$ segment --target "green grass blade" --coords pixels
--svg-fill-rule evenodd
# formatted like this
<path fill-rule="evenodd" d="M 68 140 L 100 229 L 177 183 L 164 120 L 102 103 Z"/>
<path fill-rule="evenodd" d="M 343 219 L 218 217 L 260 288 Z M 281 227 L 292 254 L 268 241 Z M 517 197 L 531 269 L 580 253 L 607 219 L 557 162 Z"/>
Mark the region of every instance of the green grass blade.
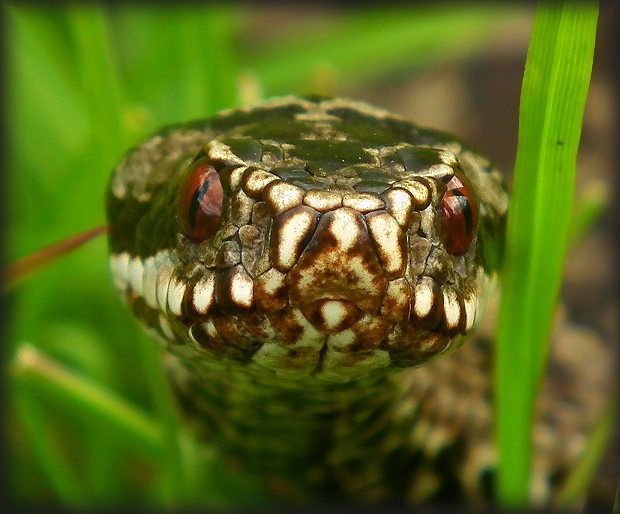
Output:
<path fill-rule="evenodd" d="M 531 438 L 530 432 L 535 397 L 547 357 L 547 342 L 559 290 L 571 216 L 576 155 L 579 142 L 584 109 L 591 73 L 598 8 L 594 2 L 564 2 L 560 3 L 540 3 L 537 9 L 526 65 L 521 95 L 519 138 L 511 209 L 508 220 L 506 258 L 503 274 L 503 292 L 499 315 L 497 360 L 495 369 L 497 438 L 499 447 L 498 492 L 501 503 L 511 506 L 523 506 L 528 502 Z"/>
<path fill-rule="evenodd" d="M 87 379 L 69 371 L 29 344 L 22 344 L 18 350 L 10 370 L 20 386 L 36 392 L 37 396 L 46 395 L 53 395 L 79 409 L 105 422 L 109 428 L 117 431 L 130 447 L 134 445 L 154 457 L 161 453 L 163 441 L 161 427 L 146 414 L 113 393 L 92 382 Z"/>
<path fill-rule="evenodd" d="M 243 9 L 239 6 L 224 4 L 141 5 L 127 4 L 112 7 L 110 11 L 110 31 L 122 78 L 131 101 L 147 109 L 150 120 L 155 124 L 147 129 L 153 130 L 163 123 L 169 123 L 207 116 L 237 103 L 237 96 L 234 83 L 238 68 L 238 49 L 235 44 Z"/>
<path fill-rule="evenodd" d="M 129 142 L 125 140 L 121 117 L 123 106 L 118 76 L 110 48 L 106 16 L 102 5 L 78 4 L 69 6 L 67 16 L 69 27 L 75 43 L 76 63 L 80 66 L 78 70 L 91 124 L 91 155 L 94 161 L 101 160 L 111 167 L 125 149 Z"/>
<path fill-rule="evenodd" d="M 91 499 L 86 492 L 82 478 L 67 460 L 66 456 L 49 428 L 49 424 L 40 406 L 29 390 L 28 391 L 18 386 L 15 391 L 14 403 L 19 415 L 28 442 L 33 448 L 33 453 L 53 491 L 63 504 L 72 508 L 84 508 L 88 506 Z"/>
<path fill-rule="evenodd" d="M 190 486 L 190 479 L 184 469 L 179 447 L 179 433 L 182 429 L 182 425 L 175 408 L 162 366 L 159 352 L 146 335 L 141 335 L 136 341 L 141 359 L 145 365 L 145 378 L 149 386 L 155 414 L 161 428 L 163 443 L 161 447 L 158 474 L 158 487 L 155 488 L 157 493 L 159 503 L 169 509 L 177 508 L 187 505 L 192 498 L 188 498 L 188 490 Z"/>
<path fill-rule="evenodd" d="M 575 206 L 572 214 L 572 218 L 569 229 L 569 247 L 571 247 L 579 242 L 585 235 L 589 233 L 609 206 L 610 202 L 610 188 L 608 183 L 596 180 L 586 184 L 579 198 L 576 198 Z"/>
<path fill-rule="evenodd" d="M 175 78 L 171 86 L 172 90 L 178 89 L 179 98 L 174 102 L 181 104 L 176 108 L 179 119 L 188 119 L 206 116 L 224 108 L 234 106 L 236 98 L 234 90 L 231 86 L 235 60 L 231 42 L 234 26 L 234 11 L 225 5 L 215 4 L 193 8 L 172 9 L 168 14 L 173 33 L 169 40 L 170 50 L 166 53 L 172 58 L 170 63 L 175 71 Z"/>
<path fill-rule="evenodd" d="M 5 16 L 4 34 L 7 38 L 7 79 L 6 84 L 8 100 L 6 104 L 7 126 L 7 135 L 13 159 L 20 158 L 21 172 L 26 173 L 40 165 L 66 164 L 70 155 L 83 145 L 88 127 L 85 112 L 76 97 L 76 89 L 71 79 L 71 70 L 60 65 L 57 58 L 64 48 L 54 36 L 58 34 L 52 30 L 53 25 L 39 10 L 25 9 L 21 6 L 7 5 L 4 10 Z M 46 145 L 38 144 L 39 152 L 34 156 L 26 141 L 45 141 Z M 48 36 L 43 43 L 40 37 L 42 32 Z M 48 147 L 56 148 L 54 152 L 45 152 Z M 42 17 L 46 23 L 41 22 Z"/>
<path fill-rule="evenodd" d="M 616 423 L 617 415 L 617 394 L 613 394 L 609 400 L 601 418 L 590 436 L 587 447 L 579 463 L 571 473 L 554 500 L 554 507 L 559 510 L 567 511 L 579 501 L 595 475 L 598 466 L 610 440 Z"/>

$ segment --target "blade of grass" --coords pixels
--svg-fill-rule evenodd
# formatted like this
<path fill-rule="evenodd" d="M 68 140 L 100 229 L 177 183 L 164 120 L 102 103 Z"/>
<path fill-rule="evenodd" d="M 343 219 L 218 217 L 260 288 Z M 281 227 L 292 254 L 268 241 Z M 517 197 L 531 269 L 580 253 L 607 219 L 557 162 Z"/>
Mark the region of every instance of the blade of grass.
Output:
<path fill-rule="evenodd" d="M 124 140 L 124 133 L 121 119 L 122 105 L 119 80 L 111 53 L 105 12 L 102 4 L 77 4 L 68 6 L 67 19 L 74 39 L 76 58 L 82 83 L 81 90 L 84 94 L 90 118 L 92 135 L 90 154 L 94 162 L 100 161 L 111 166 L 130 142 Z"/>
<path fill-rule="evenodd" d="M 112 53 L 109 32 L 107 9 L 103 3 L 90 4 L 73 4 L 65 6 L 63 16 L 72 51 L 79 97 L 86 108 L 89 124 L 88 151 L 83 154 L 81 161 L 82 167 L 86 172 L 72 178 L 72 187 L 64 189 L 84 191 L 91 187 L 101 190 L 107 180 L 109 170 L 128 145 L 127 132 L 122 122 L 124 99 L 115 59 Z M 121 462 L 118 452 L 113 451 L 115 439 L 123 443 L 115 431 L 86 430 L 82 439 L 84 457 L 82 471 L 86 486 L 99 505 L 112 500 L 119 474 L 118 469 Z M 73 205 L 73 212 L 84 212 L 83 195 L 68 195 L 67 202 Z M 91 412 L 82 417 L 85 424 L 95 428 L 102 421 Z"/>
<path fill-rule="evenodd" d="M 229 86 L 234 83 L 233 79 L 236 59 L 232 44 L 234 10 L 215 4 L 201 9 L 197 12 L 193 10 L 183 9 L 177 12 L 180 30 L 179 37 L 178 58 L 180 63 L 179 72 L 183 78 L 183 94 L 189 98 L 186 115 L 189 119 L 212 114 L 224 108 L 233 106 L 236 102 L 235 90 Z M 188 52 L 187 48 L 192 48 L 193 52 Z"/>
<path fill-rule="evenodd" d="M 42 153 L 49 146 L 64 146 L 74 151 L 82 146 L 87 128 L 87 121 L 81 105 L 76 100 L 76 91 L 71 78 L 71 70 L 61 66 L 56 58 L 63 50 L 62 46 L 53 35 L 49 21 L 45 19 L 45 15 L 37 10 L 25 9 L 21 6 L 5 5 L 7 43 L 7 87 L 11 100 L 6 105 L 10 129 L 8 133 L 17 153 L 25 152 L 29 149 L 20 144 L 24 139 L 36 137 L 41 133 L 46 133 L 45 145 L 38 145 Z M 48 37 L 43 42 L 40 36 L 44 28 Z M 68 157 L 61 153 L 58 159 L 66 163 Z M 42 17 L 47 23 L 39 23 Z"/>
<path fill-rule="evenodd" d="M 567 511 L 579 501 L 593 477 L 603 455 L 614 429 L 617 416 L 617 394 L 614 394 L 609 400 L 601 418 L 590 436 L 586 449 L 579 463 L 571 473 L 562 487 L 554 501 L 554 508 L 558 510 Z"/>
<path fill-rule="evenodd" d="M 163 442 L 161 428 L 149 416 L 111 392 L 81 376 L 66 369 L 60 364 L 49 358 L 30 344 L 22 344 L 18 349 L 10 370 L 20 386 L 32 388 L 38 395 L 53 394 L 76 407 L 102 420 L 124 437 L 128 445 L 134 445 L 150 456 L 158 456 L 161 452 Z"/>
<path fill-rule="evenodd" d="M 132 57 L 127 51 L 119 52 L 120 61 L 127 67 L 127 60 L 141 58 L 125 73 L 131 78 L 138 71 L 152 75 L 156 85 L 137 80 L 131 90 L 134 98 L 142 102 L 148 101 L 158 123 L 174 122 L 206 116 L 224 108 L 233 107 L 237 102 L 234 80 L 238 59 L 234 43 L 238 27 L 237 17 L 241 11 L 239 7 L 221 4 L 197 5 L 184 4 L 180 6 L 156 5 L 138 9 L 133 5 L 120 7 L 117 17 L 123 17 L 120 27 L 116 27 L 117 37 L 121 43 L 130 44 L 133 32 L 141 28 L 144 33 L 144 41 L 138 41 L 137 56 Z M 162 23 L 168 28 L 161 32 Z"/>
<path fill-rule="evenodd" d="M 569 247 L 571 247 L 580 241 L 593 227 L 601 217 L 606 208 L 608 208 L 610 200 L 610 185 L 605 182 L 596 180 L 587 183 L 580 197 L 576 201 L 575 207 L 573 211 L 569 231 Z"/>
<path fill-rule="evenodd" d="M 136 341 L 145 372 L 145 378 L 149 386 L 155 413 L 162 430 L 162 443 L 158 472 L 158 487 L 155 488 L 159 504 L 169 509 L 177 509 L 183 506 L 190 506 L 191 497 L 188 493 L 191 487 L 191 477 L 186 476 L 179 445 L 179 433 L 181 429 L 181 423 L 177 415 L 162 367 L 159 353 L 152 341 L 143 335 Z"/>
<path fill-rule="evenodd" d="M 64 505 L 74 508 L 86 508 L 90 503 L 91 498 L 86 492 L 82 479 L 72 467 L 66 458 L 64 453 L 50 431 L 48 423 L 40 407 L 31 392 L 18 387 L 15 392 L 14 401 L 17 410 L 29 443 L 33 448 L 33 453 L 50 484 L 52 490 Z"/>
<path fill-rule="evenodd" d="M 519 138 L 511 209 L 508 217 L 506 258 L 503 273 L 503 291 L 499 313 L 497 358 L 495 370 L 496 392 L 496 435 L 499 448 L 498 493 L 500 502 L 507 506 L 523 506 L 527 504 L 530 471 L 531 429 L 535 396 L 547 358 L 547 341 L 561 281 L 563 262 L 566 250 L 574 187 L 574 171 L 584 109 L 591 73 L 598 8 L 595 2 L 540 3 L 537 9 L 525 70 L 521 96 Z"/>

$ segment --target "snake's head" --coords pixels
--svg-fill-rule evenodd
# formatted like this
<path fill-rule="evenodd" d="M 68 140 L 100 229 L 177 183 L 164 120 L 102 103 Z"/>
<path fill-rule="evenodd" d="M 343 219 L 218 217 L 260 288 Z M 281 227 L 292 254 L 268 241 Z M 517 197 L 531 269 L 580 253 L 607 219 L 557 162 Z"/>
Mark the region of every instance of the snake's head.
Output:
<path fill-rule="evenodd" d="M 447 134 L 427 130 L 366 105 L 340 100 L 311 101 L 282 99 L 253 108 L 227 112 L 213 119 L 171 129 L 153 137 L 127 155 L 114 174 L 108 199 L 112 267 L 119 292 L 145 326 L 171 347 L 191 348 L 212 361 L 233 360 L 283 375 L 345 381 L 380 368 L 420 365 L 455 347 L 470 333 L 482 310 L 497 264 L 507 199 L 499 174 L 484 158 Z"/>

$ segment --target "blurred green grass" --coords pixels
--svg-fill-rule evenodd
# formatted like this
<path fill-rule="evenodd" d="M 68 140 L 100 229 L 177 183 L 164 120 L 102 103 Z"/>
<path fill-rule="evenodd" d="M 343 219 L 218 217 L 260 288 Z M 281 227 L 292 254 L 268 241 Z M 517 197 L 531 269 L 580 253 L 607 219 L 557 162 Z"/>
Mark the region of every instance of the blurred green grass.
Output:
<path fill-rule="evenodd" d="M 333 16 L 319 16 L 316 23 L 297 26 L 288 30 L 266 24 L 256 7 L 190 4 L 178 6 L 71 4 L 51 6 L 6 4 L 8 165 L 7 248 L 9 262 L 51 242 L 104 223 L 103 196 L 112 167 L 126 149 L 163 124 L 209 115 L 253 96 L 257 83 L 263 95 L 321 93 L 342 95 L 364 83 L 374 83 L 392 74 L 420 74 L 436 66 L 467 61 L 497 41 L 499 33 L 517 16 L 530 16 L 531 8 L 519 6 L 465 5 L 449 9 L 431 6 L 340 10 Z M 11 314 L 6 359 L 24 342 L 31 343 L 81 375 L 106 388 L 163 422 L 168 443 L 166 454 L 153 459 L 109 433 L 108 425 L 79 410 L 68 408 L 60 395 L 50 393 L 39 399 L 40 390 L 11 381 L 9 391 L 12 401 L 8 419 L 10 486 L 13 503 L 80 506 L 99 505 L 177 506 L 199 501 L 201 505 L 223 506 L 238 493 L 217 486 L 217 471 L 197 465 L 188 437 L 180 436 L 159 369 L 155 345 L 141 333 L 116 296 L 109 277 L 105 240 L 99 239 L 55 263 L 10 294 Z"/>
<path fill-rule="evenodd" d="M 502 276 L 502 296 L 499 310 L 495 367 L 495 390 L 496 436 L 500 453 L 497 484 L 501 501 L 510 506 L 519 506 L 528 495 L 529 486 L 531 439 L 529 428 L 532 424 L 536 393 L 546 369 L 549 338 L 562 280 L 575 188 L 576 157 L 580 139 L 585 104 L 591 78 L 598 13 L 597 2 L 562 3 L 540 4 L 537 9 L 523 78 L 519 122 L 519 137 L 506 239 L 506 253 Z"/>

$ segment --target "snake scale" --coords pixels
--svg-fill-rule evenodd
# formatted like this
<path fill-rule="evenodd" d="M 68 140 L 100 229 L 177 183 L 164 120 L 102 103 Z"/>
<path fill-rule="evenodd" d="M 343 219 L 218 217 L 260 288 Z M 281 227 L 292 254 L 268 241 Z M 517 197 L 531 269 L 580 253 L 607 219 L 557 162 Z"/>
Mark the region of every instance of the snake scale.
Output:
<path fill-rule="evenodd" d="M 492 440 L 491 377 L 492 343 L 487 329 L 470 338 L 494 286 L 501 258 L 508 197 L 501 174 L 483 155 L 450 134 L 424 128 L 366 103 L 337 99 L 285 97 L 163 129 L 127 153 L 113 173 L 107 197 L 110 260 L 116 287 L 129 309 L 163 349 L 163 364 L 185 420 L 200 438 L 213 443 L 226 463 L 259 478 L 266 494 L 297 502 L 419 502 L 448 498 L 481 503 L 493 500 L 493 472 L 497 457 Z M 610 371 L 603 344 L 583 331 L 554 336 L 548 370 L 538 402 L 531 489 L 535 502 L 549 501 L 585 447 L 586 436 L 600 414 Z"/>

